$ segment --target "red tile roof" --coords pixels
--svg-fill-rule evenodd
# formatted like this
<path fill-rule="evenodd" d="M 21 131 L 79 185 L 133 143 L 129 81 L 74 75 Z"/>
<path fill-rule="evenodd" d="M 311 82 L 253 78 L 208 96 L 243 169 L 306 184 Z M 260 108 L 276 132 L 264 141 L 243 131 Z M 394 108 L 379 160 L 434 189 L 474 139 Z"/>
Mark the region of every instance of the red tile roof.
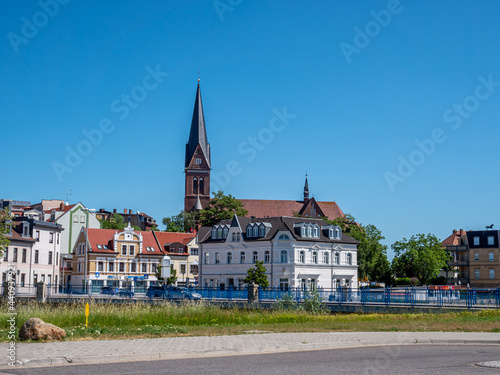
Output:
<path fill-rule="evenodd" d="M 300 212 L 304 205 L 304 201 L 278 200 L 268 200 L 246 199 L 240 199 L 248 213 L 247 216 L 264 217 L 293 216 L 294 212 Z M 317 202 L 318 208 L 331 220 L 332 220 L 338 217 L 344 217 L 345 215 L 339 207 L 336 202 Z"/>
<path fill-rule="evenodd" d="M 165 232 L 155 231 L 151 233 L 153 233 L 157 240 L 158 245 L 163 249 L 163 245 L 169 243 L 178 242 L 187 245 L 192 239 L 196 237 L 195 233 L 170 232 Z"/>
<path fill-rule="evenodd" d="M 100 253 L 115 253 L 113 249 L 113 240 L 115 233 L 119 233 L 123 232 L 122 230 L 108 229 L 98 229 L 88 228 L 88 235 L 90 246 L 93 252 Z M 148 231 L 134 231 L 134 233 L 141 234 L 143 237 L 142 255 L 162 255 L 163 253 L 158 245 L 152 232 Z M 109 249 L 99 249 L 96 245 L 106 245 Z M 155 252 L 147 251 L 147 247 L 154 249 Z"/>
<path fill-rule="evenodd" d="M 452 246 L 461 245 L 461 237 L 465 235 L 467 231 L 460 229 L 459 231 L 455 230 L 454 229 L 452 234 L 444 240 L 442 242 L 443 246 Z"/>

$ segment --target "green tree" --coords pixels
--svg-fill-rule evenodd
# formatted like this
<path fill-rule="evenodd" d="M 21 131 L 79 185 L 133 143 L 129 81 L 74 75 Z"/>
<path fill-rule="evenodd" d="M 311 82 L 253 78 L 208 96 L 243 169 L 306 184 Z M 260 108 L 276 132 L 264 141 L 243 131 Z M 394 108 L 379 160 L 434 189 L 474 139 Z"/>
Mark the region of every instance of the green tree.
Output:
<path fill-rule="evenodd" d="M 160 284 L 166 284 L 167 286 L 175 284 L 177 280 L 177 273 L 172 264 L 171 267 L 170 277 L 166 279 L 166 281 L 165 282 L 161 274 L 161 268 L 162 268 L 161 264 L 158 264 L 156 269 L 155 276 Z"/>
<path fill-rule="evenodd" d="M 179 214 L 174 216 L 168 217 L 164 217 L 162 221 L 166 227 L 165 231 L 170 232 L 191 232 L 195 227 L 196 211 L 191 212 L 187 212 L 183 210 Z"/>
<path fill-rule="evenodd" d="M 269 284 L 266 273 L 266 269 L 263 261 L 257 261 L 254 267 L 247 270 L 247 275 L 243 282 L 247 284 L 254 283 L 264 288 L 268 287 Z"/>
<path fill-rule="evenodd" d="M 126 225 L 125 225 L 123 216 L 116 213 L 115 214 L 114 213 L 110 219 L 111 220 L 100 220 L 103 229 L 109 229 L 122 230 L 124 229 Z"/>
<path fill-rule="evenodd" d="M 389 286 L 392 282 L 392 276 L 391 265 L 387 257 L 387 246 L 381 243 L 385 238 L 377 227 L 371 224 L 365 225 L 356 222 L 355 218 L 351 214 L 346 214 L 345 217 L 340 217 L 333 220 L 323 219 L 327 222 L 340 227 L 342 232 L 359 242 L 357 254 L 358 262 L 358 275 L 359 279 L 363 279 L 367 278 L 371 281 L 385 282 Z"/>
<path fill-rule="evenodd" d="M 202 226 L 212 226 L 222 220 L 231 219 L 234 214 L 241 216 L 246 216 L 248 212 L 243 206 L 242 202 L 231 195 L 226 195 L 220 190 L 216 193 L 212 193 L 214 196 L 207 205 L 207 207 L 199 212 L 199 221 Z"/>
<path fill-rule="evenodd" d="M 12 217 L 9 213 L 8 208 L 5 208 L 4 211 L 0 211 L 0 256 L 2 256 L 5 250 L 10 243 L 10 242 L 7 236 L 10 232 L 12 224 L 13 226 L 12 220 L 11 222 Z"/>
<path fill-rule="evenodd" d="M 418 234 L 413 236 L 408 240 L 404 237 L 402 241 L 397 241 L 392 245 L 395 255 L 392 263 L 392 267 L 397 277 L 413 277 L 417 278 L 421 284 L 427 283 L 432 279 L 438 276 L 440 269 L 446 266 L 447 262 L 451 257 L 442 246 L 441 241 L 435 236 L 431 234 Z"/>

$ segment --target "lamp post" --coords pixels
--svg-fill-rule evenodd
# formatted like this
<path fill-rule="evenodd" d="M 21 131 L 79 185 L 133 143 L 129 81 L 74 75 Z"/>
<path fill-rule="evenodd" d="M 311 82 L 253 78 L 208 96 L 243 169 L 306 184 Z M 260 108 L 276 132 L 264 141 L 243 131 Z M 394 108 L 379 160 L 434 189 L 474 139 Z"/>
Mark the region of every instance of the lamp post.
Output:
<path fill-rule="evenodd" d="M 96 211 L 95 209 L 89 209 L 84 207 L 80 209 L 85 212 L 86 212 L 86 218 L 85 225 L 86 231 L 85 252 L 85 264 L 84 271 L 85 269 L 84 280 L 84 287 L 86 291 L 87 285 L 87 278 L 88 268 L 87 257 L 89 246 L 88 236 L 89 216 L 89 212 L 90 214 Z"/>

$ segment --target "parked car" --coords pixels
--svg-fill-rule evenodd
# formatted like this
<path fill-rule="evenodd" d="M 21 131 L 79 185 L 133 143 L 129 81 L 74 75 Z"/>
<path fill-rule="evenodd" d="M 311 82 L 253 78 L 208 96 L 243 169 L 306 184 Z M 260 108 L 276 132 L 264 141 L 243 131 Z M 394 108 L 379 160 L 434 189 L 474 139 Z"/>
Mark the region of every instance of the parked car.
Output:
<path fill-rule="evenodd" d="M 124 288 L 119 288 L 110 286 L 106 286 L 101 289 L 100 294 L 108 294 L 112 296 L 115 295 L 122 297 L 127 297 L 131 298 L 134 296 L 134 292 L 128 289 Z"/>
<path fill-rule="evenodd" d="M 151 286 L 147 289 L 146 296 L 150 298 L 155 298 L 176 299 L 201 300 L 201 295 L 190 290 L 186 288 L 177 287 L 173 286 L 168 287 L 164 286 Z"/>

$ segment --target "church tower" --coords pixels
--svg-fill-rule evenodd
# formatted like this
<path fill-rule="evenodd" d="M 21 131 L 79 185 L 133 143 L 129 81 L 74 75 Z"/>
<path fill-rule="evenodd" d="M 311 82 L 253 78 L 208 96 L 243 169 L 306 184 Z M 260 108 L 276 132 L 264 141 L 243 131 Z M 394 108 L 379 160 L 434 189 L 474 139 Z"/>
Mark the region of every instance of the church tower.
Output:
<path fill-rule="evenodd" d="M 199 80 L 198 83 L 189 138 L 186 145 L 185 164 L 185 199 L 184 210 L 187 212 L 200 209 L 201 202 L 201 208 L 205 208 L 210 200 L 210 171 L 211 167 L 210 152 L 210 146 L 207 139 L 201 96 Z"/>

